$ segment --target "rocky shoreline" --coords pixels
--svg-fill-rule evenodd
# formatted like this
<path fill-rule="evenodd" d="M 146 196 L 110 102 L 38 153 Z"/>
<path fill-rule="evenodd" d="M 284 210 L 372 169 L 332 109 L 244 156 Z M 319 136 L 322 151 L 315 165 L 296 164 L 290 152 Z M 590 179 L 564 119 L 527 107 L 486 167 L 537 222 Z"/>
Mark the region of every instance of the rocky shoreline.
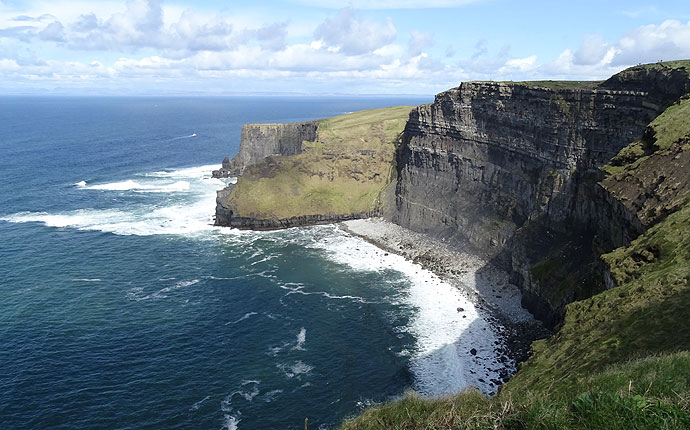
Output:
<path fill-rule="evenodd" d="M 498 332 L 505 340 L 505 344 L 497 345 L 496 354 L 505 360 L 511 359 L 519 364 L 528 358 L 531 344 L 534 340 L 548 336 L 550 332 L 526 310 L 521 305 L 521 294 L 518 287 L 509 283 L 509 273 L 489 263 L 470 251 L 465 253 L 458 247 L 410 230 L 379 218 L 370 218 L 342 222 L 338 225 L 347 233 L 359 237 L 376 246 L 389 252 L 398 254 L 432 272 L 445 281 L 459 289 L 482 311 L 494 322 Z M 508 380 L 511 375 L 506 372 L 501 373 L 501 381 L 495 381 L 497 385 Z"/>

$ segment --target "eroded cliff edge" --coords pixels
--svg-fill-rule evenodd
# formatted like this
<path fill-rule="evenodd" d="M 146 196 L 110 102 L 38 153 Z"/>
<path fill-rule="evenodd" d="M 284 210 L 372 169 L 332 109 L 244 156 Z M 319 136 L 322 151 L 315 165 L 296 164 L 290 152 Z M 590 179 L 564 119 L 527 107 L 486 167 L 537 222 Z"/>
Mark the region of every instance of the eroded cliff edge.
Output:
<path fill-rule="evenodd" d="M 433 103 L 420 106 L 411 112 L 397 156 L 398 173 L 393 211 L 387 215 L 390 220 L 408 228 L 468 246 L 512 272 L 512 281 L 523 289 L 523 304 L 539 318 L 552 325 L 561 319 L 563 306 L 572 301 L 588 297 L 605 288 L 606 268 L 598 255 L 630 242 L 649 226 L 639 214 L 601 184 L 605 174 L 600 169 L 629 144 L 644 135 L 647 126 L 667 108 L 690 90 L 687 68 L 657 64 L 628 69 L 601 83 L 536 82 L 526 83 L 469 82 L 437 95 Z"/>

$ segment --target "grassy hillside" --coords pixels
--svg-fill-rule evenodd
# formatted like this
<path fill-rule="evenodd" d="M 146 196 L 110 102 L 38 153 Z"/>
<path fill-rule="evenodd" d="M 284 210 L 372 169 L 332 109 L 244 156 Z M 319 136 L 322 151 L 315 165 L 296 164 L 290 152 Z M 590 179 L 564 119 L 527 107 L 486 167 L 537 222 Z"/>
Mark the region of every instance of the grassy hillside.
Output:
<path fill-rule="evenodd" d="M 674 354 L 655 356 L 618 364 L 587 375 L 568 385 L 566 389 L 537 393 L 529 391 L 516 393 L 502 392 L 498 397 L 488 398 L 472 391 L 441 399 L 425 399 L 409 392 L 399 401 L 367 410 L 357 418 L 344 422 L 341 428 L 345 430 L 369 430 L 392 429 L 400 430 L 501 429 L 509 430 L 516 429 L 627 430 L 690 429 L 690 352 L 680 352 Z"/>
<path fill-rule="evenodd" d="M 690 258 L 690 100 L 686 96 L 653 121 L 642 138 L 621 151 L 604 170 L 609 174 L 600 184 L 630 211 L 635 213 L 648 230 L 629 245 L 600 256 L 610 269 L 615 288 L 566 306 L 564 320 L 553 337 L 533 343 L 531 357 L 493 399 L 471 392 L 444 399 L 422 399 L 410 393 L 396 402 L 367 410 L 360 416 L 343 424 L 345 429 L 690 429 Z M 679 62 L 679 67 L 685 67 L 687 62 Z"/>
<path fill-rule="evenodd" d="M 303 215 L 322 214 L 345 214 L 369 212 L 379 207 L 381 191 L 393 180 L 395 155 L 395 143 L 402 132 L 412 106 L 401 106 L 357 112 L 319 121 L 317 142 L 303 142 L 303 154 L 284 157 L 272 157 L 261 163 L 247 168 L 229 197 L 229 203 L 237 216 L 265 219 L 275 218 L 280 219 Z"/>

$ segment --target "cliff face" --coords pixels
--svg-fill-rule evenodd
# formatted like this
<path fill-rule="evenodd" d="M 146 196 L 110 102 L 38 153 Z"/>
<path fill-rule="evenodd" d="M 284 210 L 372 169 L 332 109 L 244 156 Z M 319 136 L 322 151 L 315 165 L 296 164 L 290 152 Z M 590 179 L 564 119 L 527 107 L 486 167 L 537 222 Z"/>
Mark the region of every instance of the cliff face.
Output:
<path fill-rule="evenodd" d="M 316 141 L 318 125 L 316 121 L 282 124 L 245 124 L 242 129 L 239 153 L 230 161 L 230 170 L 237 176 L 242 174 L 247 166 L 258 163 L 269 156 L 278 155 L 294 155 L 302 152 L 302 141 Z"/>
<path fill-rule="evenodd" d="M 599 169 L 627 145 L 642 136 L 646 126 L 673 102 L 690 90 L 687 71 L 658 66 L 629 69 L 599 85 L 563 84 L 470 82 L 438 95 L 433 103 L 419 107 L 411 113 L 398 154 L 398 177 L 392 221 L 412 229 L 463 242 L 512 271 L 513 281 L 522 287 L 525 305 L 547 322 L 557 322 L 561 308 L 567 303 L 593 293 L 591 276 L 600 269 L 597 257 L 601 249 L 621 246 L 644 231 L 644 226 L 635 213 L 598 183 L 603 178 Z"/>

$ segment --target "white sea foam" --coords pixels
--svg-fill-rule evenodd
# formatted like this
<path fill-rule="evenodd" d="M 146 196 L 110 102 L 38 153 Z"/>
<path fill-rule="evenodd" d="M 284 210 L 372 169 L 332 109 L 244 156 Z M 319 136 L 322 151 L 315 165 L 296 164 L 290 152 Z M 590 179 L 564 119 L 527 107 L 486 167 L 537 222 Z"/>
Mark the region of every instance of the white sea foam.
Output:
<path fill-rule="evenodd" d="M 181 281 L 171 286 L 163 288 L 147 295 L 142 287 L 135 287 L 130 290 L 127 294 L 128 299 L 135 301 L 140 301 L 154 299 L 163 299 L 169 297 L 165 294 L 176 290 L 180 288 L 191 286 L 196 284 L 200 281 L 196 279 L 189 281 Z"/>
<path fill-rule="evenodd" d="M 336 227 L 332 227 L 333 233 L 309 246 L 323 250 L 328 257 L 334 261 L 349 266 L 351 270 L 380 272 L 386 270 L 393 270 L 401 273 L 409 280 L 408 286 L 399 297 L 400 304 L 413 309 L 413 315 L 405 330 L 414 336 L 416 344 L 411 354 L 411 370 L 415 378 L 416 391 L 430 395 L 439 395 L 456 393 L 470 386 L 474 386 L 489 394 L 496 391 L 490 383 L 491 379 L 498 379 L 498 370 L 506 366 L 500 363 L 494 351 L 495 343 L 501 341 L 486 315 L 477 310 L 473 302 L 459 289 L 437 277 L 434 273 L 395 254 L 388 253 L 361 239 L 340 233 Z M 474 347 L 476 355 L 469 353 Z"/>
<path fill-rule="evenodd" d="M 363 303 L 376 303 L 362 297 L 349 295 L 338 295 L 332 294 L 328 292 L 322 291 L 304 291 L 305 285 L 300 283 L 289 282 L 287 283 L 279 284 L 277 287 L 288 291 L 286 295 L 296 294 L 308 296 L 309 295 L 319 295 L 330 299 L 337 300 L 345 300 L 358 302 Z"/>
<path fill-rule="evenodd" d="M 197 410 L 200 408 L 201 404 L 205 402 L 206 400 L 210 399 L 210 396 L 207 396 L 205 397 L 199 401 L 193 404 L 190 410 Z"/>
<path fill-rule="evenodd" d="M 301 377 L 301 375 L 307 375 L 313 370 L 313 366 L 307 364 L 301 361 L 297 361 L 291 364 L 280 364 L 276 365 L 288 378 Z"/>
<path fill-rule="evenodd" d="M 190 183 L 187 181 L 166 182 L 156 181 L 158 182 L 142 183 L 132 180 L 93 185 L 80 185 L 80 188 L 87 190 L 116 191 L 133 191 L 143 193 L 149 192 L 152 193 L 163 193 L 188 191 L 190 188 Z"/>
<path fill-rule="evenodd" d="M 162 294 L 166 293 L 171 292 L 180 288 L 182 288 L 194 285 L 198 283 L 199 282 L 198 278 L 193 280 L 187 281 L 181 281 L 177 283 L 172 286 L 166 287 L 158 291 L 158 294 Z"/>
<path fill-rule="evenodd" d="M 81 282 L 101 282 L 101 279 L 99 278 L 73 278 L 72 281 Z"/>
<path fill-rule="evenodd" d="M 211 172 L 220 168 L 220 165 L 212 164 L 214 165 L 207 165 L 185 168 L 160 171 L 145 173 L 142 176 L 151 177 L 178 178 L 188 178 L 192 179 L 211 176 Z"/>
<path fill-rule="evenodd" d="M 254 315 L 258 315 L 257 314 L 256 312 L 249 312 L 245 314 L 245 315 L 234 321 L 227 322 L 225 325 L 233 325 L 245 320 L 249 318 Z"/>
<path fill-rule="evenodd" d="M 166 197 L 164 201 L 154 195 L 147 197 L 151 202 L 108 209 L 88 208 L 54 213 L 40 212 L 20 212 L 0 218 L 0 220 L 17 223 L 38 222 L 50 227 L 69 228 L 100 231 L 123 235 L 195 234 L 220 230 L 212 225 L 215 205 L 216 191 L 224 186 L 224 182 L 210 177 L 211 169 L 219 166 L 213 165 L 173 170 L 168 172 L 153 172 L 148 179 L 143 175 L 136 180 L 132 179 L 106 184 L 88 185 L 83 181 L 75 184 L 86 190 L 91 189 L 106 191 L 123 191 L 127 193 L 151 192 L 158 193 L 172 193 L 178 191 L 186 191 L 179 194 L 180 198 L 171 199 Z M 233 229 L 224 229 L 223 233 L 233 232 Z M 242 235 L 235 232 L 232 237 L 238 237 Z M 161 180 L 155 177 L 167 178 Z"/>
<path fill-rule="evenodd" d="M 293 350 L 304 350 L 304 345 L 306 341 L 306 330 L 303 326 L 297 336 L 297 341 L 296 345 L 291 349 Z"/>
<path fill-rule="evenodd" d="M 231 415 L 225 414 L 224 417 L 224 429 L 227 430 L 236 430 L 238 429 L 238 425 L 241 420 L 240 419 L 236 417 Z"/>

